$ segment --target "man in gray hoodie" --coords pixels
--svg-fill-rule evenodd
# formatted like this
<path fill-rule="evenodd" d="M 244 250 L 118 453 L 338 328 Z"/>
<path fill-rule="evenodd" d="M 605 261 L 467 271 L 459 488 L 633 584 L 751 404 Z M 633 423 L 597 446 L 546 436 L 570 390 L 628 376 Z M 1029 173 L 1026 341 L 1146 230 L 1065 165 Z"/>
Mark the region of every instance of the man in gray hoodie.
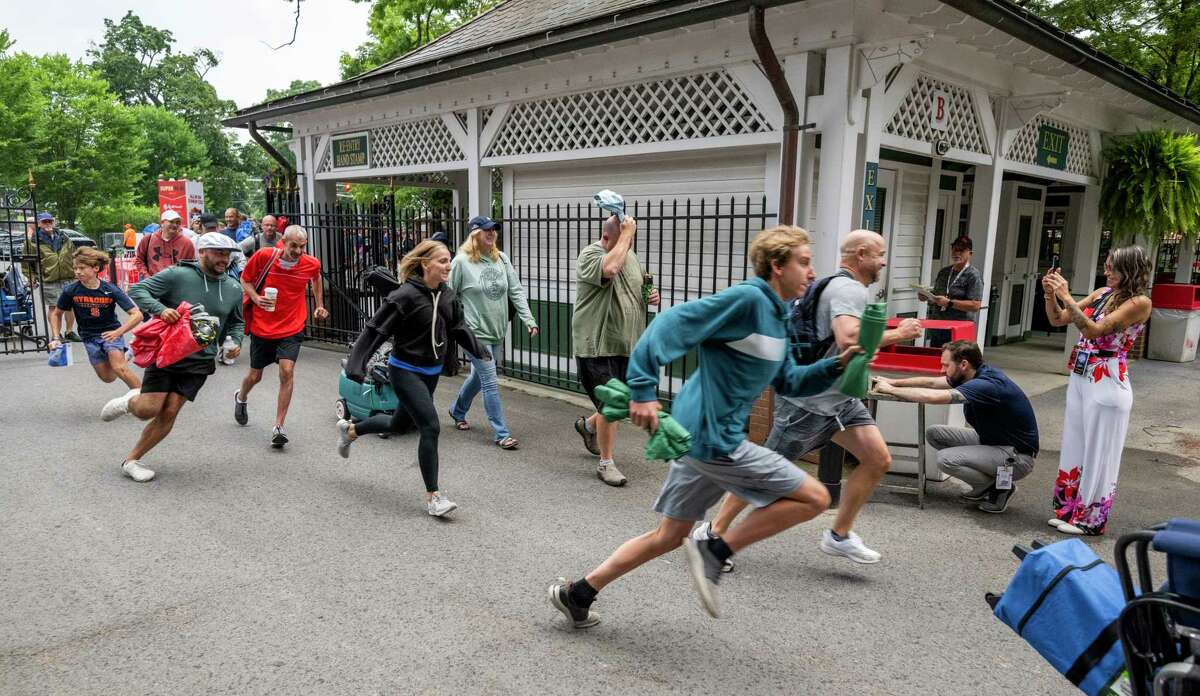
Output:
<path fill-rule="evenodd" d="M 184 300 L 193 306 L 202 305 L 206 312 L 218 320 L 220 324 L 218 338 L 202 349 L 165 368 L 150 366 L 145 369 L 142 387 L 108 402 L 101 411 L 101 420 L 110 421 L 128 413 L 148 422 L 139 439 L 122 464 L 124 474 L 138 482 L 150 481 L 156 473 L 143 466 L 139 461 L 171 431 L 177 415 L 187 401 L 193 401 L 209 375 L 215 372 L 215 360 L 219 348 L 227 336 L 237 345 L 225 353 L 235 358 L 243 341 L 242 290 L 238 282 L 227 274 L 230 256 L 238 247 L 233 240 L 221 233 L 207 233 L 198 238 L 199 260 L 181 262 L 131 287 L 128 294 L 144 313 L 168 323 L 179 321 L 180 316 L 176 309 Z"/>

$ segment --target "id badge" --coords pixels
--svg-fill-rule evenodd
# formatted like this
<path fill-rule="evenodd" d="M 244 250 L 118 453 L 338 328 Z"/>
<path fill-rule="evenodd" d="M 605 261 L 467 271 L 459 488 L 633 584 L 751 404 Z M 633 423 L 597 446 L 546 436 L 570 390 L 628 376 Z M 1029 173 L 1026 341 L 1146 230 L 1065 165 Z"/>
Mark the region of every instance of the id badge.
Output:
<path fill-rule="evenodd" d="M 997 468 L 996 482 L 995 486 L 997 490 L 1011 490 L 1013 483 L 1013 469 L 1012 465 L 1007 463 Z"/>
<path fill-rule="evenodd" d="M 1077 375 L 1084 375 L 1086 370 L 1091 351 L 1079 350 L 1077 353 L 1073 367 L 1073 372 Z"/>

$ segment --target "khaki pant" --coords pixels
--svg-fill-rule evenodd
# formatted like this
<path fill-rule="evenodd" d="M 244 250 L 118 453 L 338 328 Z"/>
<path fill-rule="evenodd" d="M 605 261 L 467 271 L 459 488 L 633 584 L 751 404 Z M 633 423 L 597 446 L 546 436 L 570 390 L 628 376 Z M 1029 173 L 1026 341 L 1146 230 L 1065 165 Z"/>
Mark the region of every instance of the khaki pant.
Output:
<path fill-rule="evenodd" d="M 928 444 L 938 451 L 937 460 L 940 469 L 949 476 L 959 479 L 970 485 L 975 492 L 981 492 L 995 483 L 997 469 L 1009 459 L 1013 459 L 1013 480 L 1019 480 L 1033 471 L 1034 457 L 1018 453 L 1010 446 L 1000 446 L 982 445 L 974 428 L 934 425 L 926 428 L 925 437 Z"/>

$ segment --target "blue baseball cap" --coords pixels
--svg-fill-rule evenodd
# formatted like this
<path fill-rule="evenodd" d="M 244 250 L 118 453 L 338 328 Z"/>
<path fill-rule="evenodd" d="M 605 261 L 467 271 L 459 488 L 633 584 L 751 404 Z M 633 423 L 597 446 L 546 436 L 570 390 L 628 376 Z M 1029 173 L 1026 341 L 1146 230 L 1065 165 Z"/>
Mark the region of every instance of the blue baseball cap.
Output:
<path fill-rule="evenodd" d="M 500 229 L 500 223 L 497 222 L 486 216 L 476 216 L 470 220 L 468 224 L 469 230 L 481 229 L 484 230 Z"/>
<path fill-rule="evenodd" d="M 47 220 L 55 221 L 55 217 L 51 214 L 47 212 L 43 212 L 36 215 L 36 222 L 40 223 Z"/>

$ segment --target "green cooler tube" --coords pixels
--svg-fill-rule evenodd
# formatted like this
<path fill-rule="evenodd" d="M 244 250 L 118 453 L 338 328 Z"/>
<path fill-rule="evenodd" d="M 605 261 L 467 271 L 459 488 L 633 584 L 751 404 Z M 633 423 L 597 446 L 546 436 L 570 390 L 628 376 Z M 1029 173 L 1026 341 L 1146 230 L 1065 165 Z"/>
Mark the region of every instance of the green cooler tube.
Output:
<path fill-rule="evenodd" d="M 837 388 L 845 395 L 861 399 L 866 397 L 869 387 L 870 374 L 869 366 L 880 344 L 887 322 L 886 303 L 875 303 L 867 305 L 862 316 L 858 343 L 865 352 L 852 358 L 846 367 Z"/>

